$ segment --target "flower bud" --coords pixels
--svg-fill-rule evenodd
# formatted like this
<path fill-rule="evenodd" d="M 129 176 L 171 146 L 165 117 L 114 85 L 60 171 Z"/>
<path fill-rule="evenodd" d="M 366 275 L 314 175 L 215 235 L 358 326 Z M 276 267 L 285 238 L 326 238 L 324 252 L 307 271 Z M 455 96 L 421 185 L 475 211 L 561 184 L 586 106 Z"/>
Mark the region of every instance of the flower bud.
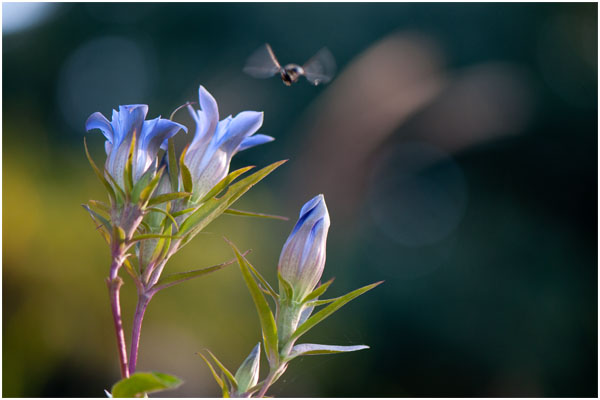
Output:
<path fill-rule="evenodd" d="M 257 384 L 259 376 L 260 358 L 260 342 L 253 349 L 249 355 L 240 366 L 235 375 L 238 386 L 238 393 L 242 394 L 253 386 Z"/>
<path fill-rule="evenodd" d="M 326 243 L 327 235 L 330 224 L 330 219 L 323 195 L 319 195 L 309 201 L 302 207 L 299 218 L 289 237 L 284 245 L 280 256 L 278 268 L 282 278 L 289 282 L 293 289 L 293 300 L 300 301 L 312 291 L 319 281 L 323 272 L 326 256 Z"/>

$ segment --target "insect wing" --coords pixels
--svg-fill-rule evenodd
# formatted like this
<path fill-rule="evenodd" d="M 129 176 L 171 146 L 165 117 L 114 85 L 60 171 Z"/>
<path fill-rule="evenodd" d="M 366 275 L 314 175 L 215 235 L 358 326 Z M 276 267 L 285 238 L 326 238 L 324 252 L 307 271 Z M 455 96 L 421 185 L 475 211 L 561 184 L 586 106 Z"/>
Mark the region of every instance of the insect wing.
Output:
<path fill-rule="evenodd" d="M 308 81 L 314 85 L 317 85 L 323 83 L 327 83 L 334 77 L 336 70 L 336 65 L 334 57 L 327 48 L 323 48 L 305 63 L 303 67 L 305 76 Z"/>
<path fill-rule="evenodd" d="M 268 43 L 259 48 L 249 57 L 243 70 L 247 74 L 255 78 L 268 78 L 273 76 L 279 72 L 281 68 L 279 63 L 276 58 L 272 49 Z"/>

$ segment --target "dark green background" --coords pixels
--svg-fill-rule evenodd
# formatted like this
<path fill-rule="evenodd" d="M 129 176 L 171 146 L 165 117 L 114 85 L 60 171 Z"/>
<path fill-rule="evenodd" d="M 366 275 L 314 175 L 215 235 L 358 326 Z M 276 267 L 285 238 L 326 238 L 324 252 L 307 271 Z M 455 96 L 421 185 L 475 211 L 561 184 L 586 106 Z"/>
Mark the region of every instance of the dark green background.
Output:
<path fill-rule="evenodd" d="M 149 103 L 150 117 L 165 116 L 184 101 L 195 100 L 201 83 L 216 97 L 223 117 L 246 109 L 265 110 L 264 131 L 277 141 L 237 155 L 232 166 L 263 165 L 285 157 L 292 160 L 250 192 L 238 207 L 288 215 L 293 220 L 304 202 L 319 192 L 325 193 L 332 220 L 324 278 L 337 277 L 330 294 L 337 295 L 382 278 L 386 283 L 348 306 L 307 335 L 307 341 L 347 345 L 367 343 L 372 349 L 350 354 L 306 358 L 293 363 L 282 380 L 273 386 L 271 395 L 340 397 L 499 396 L 597 396 L 597 5 L 593 4 L 151 4 L 56 4 L 41 24 L 3 35 L 3 396 L 101 396 L 119 376 L 104 278 L 108 272 L 108 252 L 80 204 L 106 196 L 83 156 L 84 121 L 95 110 L 107 115 L 120 104 Z M 160 294 L 151 303 L 142 334 L 139 369 L 173 373 L 187 382 L 169 396 L 215 396 L 219 393 L 205 365 L 194 353 L 207 346 L 233 370 L 259 340 L 258 320 L 236 266 Z M 441 57 L 436 72 L 452 83 L 388 129 L 386 137 L 355 160 L 349 152 L 366 149 L 358 138 L 344 140 L 344 122 L 374 115 L 373 126 L 385 117 L 377 113 L 385 106 L 363 96 L 379 87 L 355 85 L 349 70 L 364 53 L 393 34 L 408 38 L 427 37 Z M 224 233 L 242 248 L 252 248 L 251 261 L 273 281 L 279 252 L 293 223 L 223 217 L 175 257 L 167 268 L 177 271 L 210 265 L 233 256 L 221 237 Z M 339 79 L 322 88 L 302 83 L 288 89 L 275 79 L 258 82 L 240 73 L 246 57 L 263 42 L 270 42 L 283 62 L 301 62 L 326 44 L 339 62 Z M 482 140 L 458 149 L 445 145 L 497 111 L 510 132 L 482 129 Z M 128 281 L 123 290 L 126 321 L 130 321 L 135 289 Z M 102 137 L 95 132 L 87 135 L 95 159 L 103 160 Z M 329 116 L 330 125 L 317 134 L 308 127 Z M 374 82 L 387 62 L 385 56 L 372 66 Z M 506 91 L 508 100 L 481 104 L 475 96 L 494 99 Z M 430 125 L 445 134 L 442 141 L 432 139 Z M 360 106 L 359 111 L 342 108 L 348 98 Z M 342 107 L 334 119 L 324 104 Z M 488 81 L 498 72 L 509 84 Z M 363 139 L 375 132 L 364 128 Z M 412 91 L 397 91 L 410 99 Z"/>

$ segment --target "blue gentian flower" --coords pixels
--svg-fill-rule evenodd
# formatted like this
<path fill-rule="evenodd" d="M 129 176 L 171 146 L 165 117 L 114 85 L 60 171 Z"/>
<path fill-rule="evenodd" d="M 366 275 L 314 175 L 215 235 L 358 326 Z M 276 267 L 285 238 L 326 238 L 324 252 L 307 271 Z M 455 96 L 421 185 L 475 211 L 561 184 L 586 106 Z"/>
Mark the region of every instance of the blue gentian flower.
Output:
<path fill-rule="evenodd" d="M 199 98 L 200 110 L 194 110 L 190 105 L 188 108 L 196 124 L 196 129 L 194 137 L 188 148 L 183 161 L 190 171 L 193 184 L 193 201 L 201 198 L 207 193 L 222 179 L 227 175 L 232 157 L 238 152 L 274 140 L 274 138 L 266 135 L 254 134 L 261 126 L 263 122 L 263 112 L 244 111 L 233 117 L 229 116 L 220 122 L 217 102 L 204 87 L 200 85 L 199 92 Z"/>
<path fill-rule="evenodd" d="M 100 129 L 106 138 L 105 149 L 107 154 L 106 167 L 107 172 L 114 178 L 119 185 L 123 187 L 123 174 L 130 150 L 132 139 L 135 133 L 136 141 L 133 156 L 133 178 L 134 184 L 149 168 L 156 168 L 157 162 L 157 153 L 161 147 L 165 150 L 167 141 L 181 129 L 187 132 L 187 128 L 180 124 L 160 117 L 150 120 L 145 120 L 148 110 L 148 105 L 131 105 L 119 106 L 119 111 L 113 110 L 111 122 L 105 116 L 98 112 L 92 114 L 86 122 L 86 130 Z"/>
<path fill-rule="evenodd" d="M 280 256 L 278 268 L 282 277 L 291 284 L 294 291 L 293 300 L 300 301 L 315 288 L 322 275 L 326 257 L 326 244 L 327 236 L 330 225 L 330 219 L 323 195 L 318 195 L 309 201 L 302 207 L 298 221 L 284 245 Z"/>

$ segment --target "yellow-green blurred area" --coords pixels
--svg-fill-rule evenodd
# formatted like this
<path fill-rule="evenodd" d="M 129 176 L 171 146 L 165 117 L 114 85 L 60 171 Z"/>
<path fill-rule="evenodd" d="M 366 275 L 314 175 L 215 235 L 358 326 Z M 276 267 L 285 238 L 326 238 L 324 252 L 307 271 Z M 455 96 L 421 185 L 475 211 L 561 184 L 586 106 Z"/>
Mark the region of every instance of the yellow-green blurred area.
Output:
<path fill-rule="evenodd" d="M 597 4 L 103 4 L 3 3 L 2 214 L 2 286 L 3 300 L 2 395 L 6 397 L 99 397 L 120 377 L 105 281 L 109 264 L 109 251 L 81 204 L 107 198 L 83 155 L 84 135 L 98 164 L 104 163 L 103 137 L 97 132 L 85 133 L 84 122 L 93 111 L 107 114 L 121 104 L 149 104 L 149 118 L 166 117 L 183 102 L 196 100 L 200 83 L 218 100 L 221 118 L 247 109 L 266 112 L 262 131 L 277 141 L 237 154 L 231 167 L 264 166 L 281 158 L 291 160 L 251 190 L 235 207 L 291 217 L 289 222 L 222 216 L 171 260 L 164 273 L 210 266 L 234 257 L 223 236 L 252 251 L 248 259 L 274 284 L 279 253 L 303 203 L 318 193 L 324 193 L 332 219 L 324 278 L 337 277 L 329 292 L 333 297 L 377 280 L 386 283 L 353 302 L 305 335 L 306 342 L 346 345 L 368 344 L 371 349 L 349 354 L 307 357 L 295 361 L 269 394 L 280 397 L 597 396 Z M 195 353 L 209 347 L 231 370 L 236 368 L 260 339 L 257 316 L 236 264 L 219 272 L 160 292 L 151 302 L 143 325 L 138 370 L 171 373 L 186 381 L 179 389 L 163 395 L 195 397 L 220 395 L 207 368 Z M 269 42 L 282 63 L 302 63 L 325 45 L 335 55 L 339 73 L 329 85 L 314 87 L 304 81 L 286 88 L 279 79 L 255 80 L 241 73 L 246 58 L 264 42 Z M 135 298 L 134 284 L 124 275 L 123 302 L 125 329 L 129 335 Z M 174 118 L 194 128 L 185 111 Z M 190 137 L 180 134 L 176 141 L 180 149 Z"/>

